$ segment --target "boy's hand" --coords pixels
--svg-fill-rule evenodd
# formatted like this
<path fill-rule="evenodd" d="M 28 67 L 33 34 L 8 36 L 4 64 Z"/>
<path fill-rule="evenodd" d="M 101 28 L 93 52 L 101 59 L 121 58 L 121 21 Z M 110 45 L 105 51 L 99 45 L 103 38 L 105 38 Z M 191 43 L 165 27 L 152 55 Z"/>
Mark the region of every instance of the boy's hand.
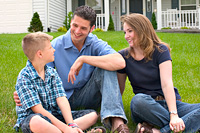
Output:
<path fill-rule="evenodd" d="M 77 130 L 75 131 L 78 131 L 78 133 L 85 133 L 79 128 L 73 128 Z"/>
<path fill-rule="evenodd" d="M 71 131 L 70 129 L 70 133 L 85 133 L 79 128 L 75 128 L 77 127 L 73 128 L 70 127 Z M 65 131 L 63 132 L 65 133 L 69 133 L 69 130 Z"/>
<path fill-rule="evenodd" d="M 14 100 L 16 104 L 16 106 L 22 106 L 21 102 L 18 95 L 16 91 L 12 94 L 14 94 Z"/>

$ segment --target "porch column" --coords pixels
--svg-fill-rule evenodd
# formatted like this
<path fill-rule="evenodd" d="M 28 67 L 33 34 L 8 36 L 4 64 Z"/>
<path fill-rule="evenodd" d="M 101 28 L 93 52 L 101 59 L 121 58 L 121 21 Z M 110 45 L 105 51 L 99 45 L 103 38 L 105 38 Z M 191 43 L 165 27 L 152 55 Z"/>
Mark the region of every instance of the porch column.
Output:
<path fill-rule="evenodd" d="M 199 20 L 198 19 L 199 25 L 199 30 L 200 28 L 200 7 L 198 7 Z"/>
<path fill-rule="evenodd" d="M 105 14 L 104 12 L 105 16 L 105 30 L 106 32 L 109 24 L 109 0 L 104 0 L 104 4 Z"/>
<path fill-rule="evenodd" d="M 67 0 L 67 15 L 68 13 L 68 12 L 72 11 L 72 0 Z"/>
<path fill-rule="evenodd" d="M 48 8 L 49 10 L 49 5 L 48 0 L 45 0 L 45 13 L 44 11 L 45 15 L 45 21 L 44 28 L 44 32 L 48 32 L 49 22 L 48 24 L 49 20 L 49 13 Z"/>
<path fill-rule="evenodd" d="M 160 30 L 161 30 L 162 22 L 162 5 L 161 1 L 163 0 L 157 0 L 157 29 Z"/>

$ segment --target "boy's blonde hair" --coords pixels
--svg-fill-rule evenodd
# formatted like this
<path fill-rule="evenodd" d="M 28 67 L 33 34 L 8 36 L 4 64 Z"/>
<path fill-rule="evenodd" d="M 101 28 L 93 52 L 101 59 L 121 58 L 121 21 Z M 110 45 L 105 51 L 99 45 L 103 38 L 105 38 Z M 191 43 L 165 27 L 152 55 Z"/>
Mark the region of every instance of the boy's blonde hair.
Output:
<path fill-rule="evenodd" d="M 36 33 L 31 33 L 25 36 L 22 41 L 22 46 L 24 53 L 28 58 L 31 62 L 33 60 L 35 55 L 38 50 L 43 50 L 45 45 L 44 46 L 45 41 L 49 40 L 49 41 L 53 39 L 53 36 L 51 36 L 45 33 L 41 32 L 34 32 Z"/>

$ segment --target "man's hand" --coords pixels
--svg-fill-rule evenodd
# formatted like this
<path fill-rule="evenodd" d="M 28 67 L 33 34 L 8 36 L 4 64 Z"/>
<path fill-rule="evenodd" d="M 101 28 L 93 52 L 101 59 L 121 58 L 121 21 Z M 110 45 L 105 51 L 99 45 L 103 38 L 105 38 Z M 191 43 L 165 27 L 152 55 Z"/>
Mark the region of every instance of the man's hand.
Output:
<path fill-rule="evenodd" d="M 76 80 L 75 75 L 77 76 L 79 73 L 79 72 L 81 69 L 83 65 L 83 60 L 82 62 L 83 57 L 79 56 L 81 57 L 77 58 L 77 59 L 71 67 L 68 75 L 68 82 L 71 82 L 73 85 L 75 80 Z"/>
<path fill-rule="evenodd" d="M 18 95 L 16 91 L 12 94 L 14 94 L 14 100 L 16 104 L 16 106 L 22 106 L 21 102 Z"/>

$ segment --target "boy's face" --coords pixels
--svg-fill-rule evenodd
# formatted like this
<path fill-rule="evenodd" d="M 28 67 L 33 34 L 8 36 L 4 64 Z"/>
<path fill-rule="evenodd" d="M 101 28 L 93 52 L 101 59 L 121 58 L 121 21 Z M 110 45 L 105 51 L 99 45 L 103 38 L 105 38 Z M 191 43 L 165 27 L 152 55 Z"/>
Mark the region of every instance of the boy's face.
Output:
<path fill-rule="evenodd" d="M 45 46 L 43 50 L 42 51 L 43 55 L 43 59 L 47 61 L 45 62 L 48 63 L 54 61 L 54 55 L 55 49 L 51 46 L 51 42 L 48 40 L 46 41 L 45 42 Z"/>

